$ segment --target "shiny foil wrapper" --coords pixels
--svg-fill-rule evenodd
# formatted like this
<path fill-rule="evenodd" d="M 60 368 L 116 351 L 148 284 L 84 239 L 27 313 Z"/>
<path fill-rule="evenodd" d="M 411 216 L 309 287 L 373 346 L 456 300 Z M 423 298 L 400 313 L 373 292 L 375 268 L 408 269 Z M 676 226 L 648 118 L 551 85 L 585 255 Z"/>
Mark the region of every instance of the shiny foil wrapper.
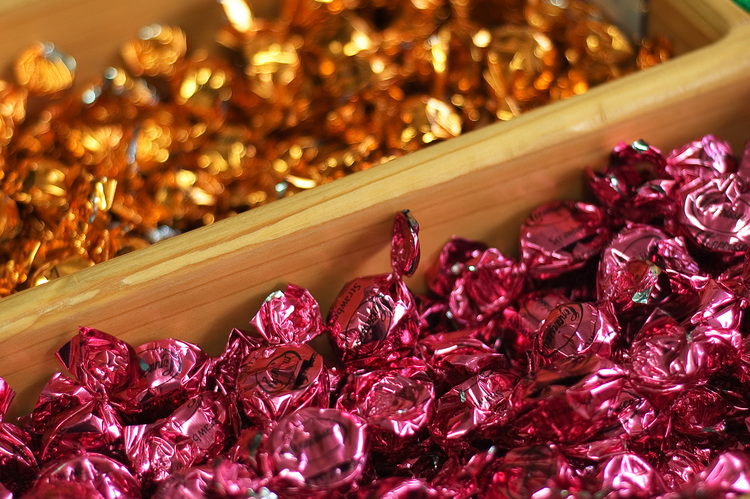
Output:
<path fill-rule="evenodd" d="M 610 359 L 619 345 L 619 326 L 613 311 L 605 305 L 599 306 L 585 303 L 568 303 L 557 306 L 546 318 L 540 328 L 534 344 L 533 352 L 534 364 L 538 366 L 559 360 L 580 355 L 594 355 L 604 359 Z"/>
<path fill-rule="evenodd" d="M 393 273 L 374 276 L 357 278 L 346 285 L 329 311 L 328 322 L 335 345 L 344 363 L 362 365 L 383 364 L 397 359 L 412 349 L 417 339 L 419 323 L 418 311 L 413 297 L 400 276 L 414 273 L 419 260 L 418 224 L 409 211 L 398 213 L 393 227 L 391 259 Z"/>
<path fill-rule="evenodd" d="M 138 379 L 126 388 L 113 395 L 111 401 L 121 411 L 138 419 L 142 418 L 151 421 L 166 416 L 191 397 L 197 395 L 205 385 L 207 372 L 210 367 L 210 358 L 198 346 L 175 339 L 164 339 L 144 344 L 135 349 L 139 365 Z"/>
<path fill-rule="evenodd" d="M 237 380 L 237 395 L 247 417 L 253 420 L 277 420 L 290 413 L 304 407 L 324 407 L 328 406 L 329 389 L 328 376 L 321 355 L 307 345 L 287 345 L 262 347 L 251 352 L 242 362 Z"/>
<path fill-rule="evenodd" d="M 568 302 L 568 298 L 556 292 L 536 291 L 519 297 L 517 307 L 508 307 L 503 312 L 502 327 L 506 334 L 507 341 L 513 343 L 505 350 L 513 353 L 515 357 L 525 356 L 531 349 L 532 342 L 545 320 L 555 308 Z"/>
<path fill-rule="evenodd" d="M 737 172 L 737 161 L 728 142 L 712 135 L 706 135 L 700 139 L 692 141 L 671 151 L 665 158 L 665 170 L 682 185 L 690 183 L 696 179 L 708 180 Z"/>
<path fill-rule="evenodd" d="M 57 356 L 80 384 L 85 386 L 92 391 L 108 395 L 124 388 L 132 383 L 137 379 L 139 362 L 134 349 L 125 342 L 96 329 L 81 327 L 78 335 L 65 345 L 57 352 Z"/>
<path fill-rule="evenodd" d="M 188 401 L 179 407 L 169 417 L 150 424 L 126 426 L 123 430 L 124 449 L 130 464 L 136 475 L 148 480 L 160 481 L 166 479 L 170 474 L 217 456 L 239 434 L 239 417 L 236 406 L 227 396 L 209 392 L 204 392 L 194 396 Z"/>
<path fill-rule="evenodd" d="M 269 296 L 251 322 L 254 327 L 269 344 L 305 343 L 319 335 L 323 327 L 323 320 L 318 303 L 306 289 L 290 284 L 285 291 L 277 291 Z"/>
<path fill-rule="evenodd" d="M 426 436 L 428 426 L 433 416 L 435 403 L 435 386 L 423 367 L 407 368 L 397 370 L 375 370 L 364 373 L 354 373 L 351 380 L 343 389 L 337 403 L 339 409 L 360 417 L 367 423 L 368 442 L 372 450 L 387 453 L 402 451 L 420 437 Z"/>
<path fill-rule="evenodd" d="M 367 455 L 367 446 L 364 421 L 358 417 L 337 409 L 323 409 L 305 408 L 287 416 L 281 420 L 270 436 L 271 460 L 277 475 L 288 484 L 291 490 L 297 490 L 302 494 L 334 489 L 352 483 L 362 475 Z"/>
<path fill-rule="evenodd" d="M 126 466 L 108 457 L 93 453 L 86 453 L 78 456 L 48 463 L 42 471 L 30 492 L 25 497 L 32 498 L 55 497 L 63 490 L 66 494 L 62 497 L 95 498 L 141 498 L 141 482 L 133 476 Z"/>
<path fill-rule="evenodd" d="M 11 491 L 19 494 L 24 491 L 37 475 L 38 469 L 37 461 L 31 449 L 32 438 L 26 431 L 11 423 L 1 421 L 14 397 L 15 393 L 1 377 L 0 379 L 0 486 L 5 489 L 8 498 L 12 497 Z"/>
<path fill-rule="evenodd" d="M 515 377 L 501 372 L 486 371 L 454 387 L 437 401 L 435 413 L 430 429 L 433 440 L 445 449 L 470 449 L 472 439 L 493 435 L 492 431 L 508 423 L 513 415 L 511 397 L 515 383 Z"/>
<path fill-rule="evenodd" d="M 393 477 L 377 481 L 359 490 L 357 497 L 363 499 L 440 499 L 444 497 L 439 491 L 423 480 L 412 478 L 408 479 L 404 478 Z"/>
<path fill-rule="evenodd" d="M 276 496 L 264 485 L 268 480 L 257 477 L 245 465 L 218 458 L 212 462 L 201 466 L 188 468 L 172 474 L 165 480 L 161 482 L 153 496 L 156 499 L 164 499 L 176 497 L 183 497 L 187 499 L 204 499 L 213 498 L 230 499 L 252 497 L 259 499 L 270 499 Z"/>
<path fill-rule="evenodd" d="M 580 202 L 555 201 L 536 208 L 522 225 L 520 242 L 523 262 L 526 266 L 531 277 L 538 279 L 545 279 L 559 276 L 567 272 L 581 268 L 601 251 L 608 242 L 610 237 L 609 231 L 604 225 L 604 215 L 598 207 Z"/>
<path fill-rule="evenodd" d="M 602 253 L 600 260 L 597 278 L 597 287 L 599 299 L 611 302 L 619 314 L 628 314 L 647 313 L 657 307 L 667 310 L 678 316 L 695 307 L 699 298 L 700 289 L 706 285 L 708 277 L 689 253 L 682 237 L 673 238 L 657 227 L 640 224 L 631 224 L 620 231 Z"/>
<path fill-rule="evenodd" d="M 422 358 L 426 361 L 433 379 L 451 387 L 463 382 L 476 375 L 488 370 L 497 371 L 506 371 L 510 368 L 510 364 L 506 356 L 492 348 L 480 339 L 476 330 L 469 329 L 452 332 L 440 333 L 426 336 L 418 342 L 417 348 Z"/>

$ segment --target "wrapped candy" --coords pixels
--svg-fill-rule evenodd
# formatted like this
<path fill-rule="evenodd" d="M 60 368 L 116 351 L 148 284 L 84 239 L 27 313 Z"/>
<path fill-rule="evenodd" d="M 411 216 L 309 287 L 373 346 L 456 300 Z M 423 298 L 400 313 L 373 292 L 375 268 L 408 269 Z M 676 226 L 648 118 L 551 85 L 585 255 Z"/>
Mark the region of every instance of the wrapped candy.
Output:
<path fill-rule="evenodd" d="M 397 215 L 393 229 L 391 257 L 393 273 L 355 279 L 346 285 L 331 308 L 328 319 L 334 342 L 345 363 L 360 365 L 377 365 L 398 358 L 413 347 L 417 339 L 419 319 L 413 297 L 404 284 L 402 277 L 412 275 L 419 261 L 418 224 L 407 210 Z"/>

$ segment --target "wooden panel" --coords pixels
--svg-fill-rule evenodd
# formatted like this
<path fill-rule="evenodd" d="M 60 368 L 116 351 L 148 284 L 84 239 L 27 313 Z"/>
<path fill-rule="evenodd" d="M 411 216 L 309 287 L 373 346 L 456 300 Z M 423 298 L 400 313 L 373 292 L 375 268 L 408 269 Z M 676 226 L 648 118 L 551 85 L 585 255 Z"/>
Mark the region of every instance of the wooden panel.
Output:
<path fill-rule="evenodd" d="M 389 231 L 394 212 L 409 207 L 421 223 L 424 259 L 428 263 L 451 234 L 486 240 L 507 252 L 515 251 L 519 223 L 535 204 L 554 198 L 581 196 L 580 172 L 586 164 L 601 164 L 618 140 L 645 139 L 664 149 L 709 132 L 727 136 L 737 148 L 750 133 L 750 85 L 750 59 L 747 54 L 750 24 L 726 22 L 728 33 L 720 40 L 659 67 L 602 86 L 581 97 L 541 108 L 509 123 L 501 123 L 434 146 L 379 167 L 167 241 L 30 290 L 0 300 L 0 374 L 19 392 L 13 413 L 26 412 L 49 375 L 60 368 L 52 355 L 82 325 L 97 327 L 135 344 L 168 335 L 199 343 L 212 353 L 219 351 L 231 326 L 244 326 L 267 294 L 290 281 L 310 289 L 326 311 L 342 284 L 356 275 L 388 271 Z M 681 3 L 691 6 L 704 0 L 687 0 Z M 420 289 L 420 273 L 411 282 Z"/>

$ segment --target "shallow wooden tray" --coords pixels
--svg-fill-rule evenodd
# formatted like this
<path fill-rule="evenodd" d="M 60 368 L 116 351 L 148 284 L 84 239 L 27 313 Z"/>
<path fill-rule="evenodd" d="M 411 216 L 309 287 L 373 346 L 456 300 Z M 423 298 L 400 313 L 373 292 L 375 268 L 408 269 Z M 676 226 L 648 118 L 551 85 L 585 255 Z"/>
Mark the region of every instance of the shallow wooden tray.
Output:
<path fill-rule="evenodd" d="M 601 165 L 616 142 L 642 138 L 665 150 L 708 132 L 727 137 L 738 150 L 750 133 L 750 17 L 728 0 L 653 0 L 652 28 L 671 34 L 683 55 L 665 64 L 594 89 L 583 96 L 535 110 L 507 124 L 497 124 L 245 214 L 172 239 L 47 284 L 0 300 L 0 374 L 19 393 L 11 414 L 28 412 L 49 375 L 61 369 L 53 354 L 83 325 L 99 328 L 135 344 L 170 336 L 198 343 L 211 353 L 220 351 L 232 326 L 244 327 L 268 294 L 290 282 L 309 288 L 326 312 L 343 283 L 355 276 L 389 271 L 389 231 L 395 211 L 410 208 L 422 226 L 423 271 L 451 234 L 484 240 L 509 253 L 515 253 L 520 222 L 537 203 L 556 198 L 574 198 L 582 196 L 581 170 L 588 165 Z M 157 20 L 190 25 L 204 1 L 134 0 L 125 7 L 89 0 L 28 0 L 12 7 L 0 6 L 0 67 L 5 67 L 15 51 L 44 35 L 77 57 L 82 66 L 104 68 L 123 40 L 130 38 L 140 25 Z M 410 282 L 417 289 L 422 288 L 420 272 Z M 61 18 L 70 20 L 66 28 L 59 26 Z M 88 14 L 86 23 L 77 16 Z"/>

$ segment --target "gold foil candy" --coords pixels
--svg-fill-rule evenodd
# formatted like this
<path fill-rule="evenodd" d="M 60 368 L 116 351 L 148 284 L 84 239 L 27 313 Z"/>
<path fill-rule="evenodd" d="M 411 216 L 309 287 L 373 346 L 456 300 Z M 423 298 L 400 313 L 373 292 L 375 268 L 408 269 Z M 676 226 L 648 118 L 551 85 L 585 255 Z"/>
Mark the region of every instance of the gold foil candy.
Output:
<path fill-rule="evenodd" d="M 0 80 L 0 156 L 2 155 L 2 151 L 10 142 L 14 135 L 16 127 L 25 119 L 26 111 L 27 91 L 8 82 Z"/>
<path fill-rule="evenodd" d="M 174 74 L 176 66 L 183 58 L 186 52 L 186 37 L 183 31 L 178 27 L 156 24 L 143 27 L 140 31 L 138 39 L 133 40 L 125 44 L 120 52 L 129 71 L 136 76 L 169 76 Z"/>
<path fill-rule="evenodd" d="M 108 125 L 89 126 L 83 125 L 70 129 L 66 137 L 65 146 L 75 159 L 86 165 L 97 165 L 106 161 L 111 161 L 116 149 L 120 146 L 123 136 L 123 131 L 121 125 L 117 124 L 106 124 Z"/>
<path fill-rule="evenodd" d="M 487 62 L 488 70 L 493 76 L 493 80 L 499 83 L 489 86 L 499 99 L 503 99 L 507 95 L 522 103 L 542 100 L 557 75 L 560 64 L 555 46 L 547 36 L 531 28 L 515 26 L 506 26 L 492 31 L 491 40 L 487 47 Z M 505 87 L 505 95 L 497 95 L 500 87 Z"/>
<path fill-rule="evenodd" d="M 229 125 L 221 131 L 207 144 L 198 151 L 197 165 L 211 176 L 225 180 L 231 180 L 242 176 L 253 168 L 253 161 L 258 150 L 251 142 L 253 134 L 247 127 L 240 125 Z"/>
<path fill-rule="evenodd" d="M 178 77 L 173 80 L 173 97 L 175 102 L 190 114 L 205 121 L 209 129 L 214 130 L 220 128 L 224 121 L 226 103 L 232 96 L 231 82 L 234 74 L 228 64 L 224 61 L 208 55 L 206 51 L 196 51 L 180 68 Z"/>
<path fill-rule="evenodd" d="M 25 88 L 31 93 L 36 95 L 47 96 L 55 94 L 71 87 L 73 83 L 76 67 L 76 63 L 73 58 L 61 52 L 51 43 L 37 42 L 27 49 L 19 56 L 14 65 L 14 72 L 17 83 Z"/>
<path fill-rule="evenodd" d="M 22 226 L 17 205 L 15 201 L 10 198 L 4 193 L 0 192 L 0 242 L 5 242 L 17 236 L 21 230 Z"/>
<path fill-rule="evenodd" d="M 407 151 L 412 151 L 441 139 L 445 139 L 457 136 L 461 133 L 462 125 L 462 119 L 451 104 L 432 97 L 421 96 L 409 97 L 402 105 L 400 117 L 401 121 L 396 132 L 389 137 L 389 144 L 393 147 Z"/>
<path fill-rule="evenodd" d="M 145 118 L 135 126 L 134 135 L 134 143 L 131 147 L 132 158 L 138 170 L 142 173 L 148 173 L 166 164 L 174 147 L 172 132 L 173 117 L 171 113 L 164 111 L 158 111 L 151 116 Z"/>
<path fill-rule="evenodd" d="M 26 204 L 31 204 L 38 208 L 47 209 L 68 206 L 67 191 L 68 186 L 66 177 L 68 173 L 68 167 L 55 159 L 47 158 L 28 160 L 28 173 L 23 182 L 24 192 L 20 192 L 15 195 L 17 201 Z"/>
<path fill-rule="evenodd" d="M 256 33 L 246 41 L 243 47 L 243 53 L 246 61 L 245 75 L 249 89 L 262 100 L 274 104 L 288 107 L 292 105 L 295 95 L 295 90 L 300 86 L 301 66 L 298 51 L 302 44 L 302 38 L 295 36 L 290 36 L 283 32 L 269 31 Z"/>

